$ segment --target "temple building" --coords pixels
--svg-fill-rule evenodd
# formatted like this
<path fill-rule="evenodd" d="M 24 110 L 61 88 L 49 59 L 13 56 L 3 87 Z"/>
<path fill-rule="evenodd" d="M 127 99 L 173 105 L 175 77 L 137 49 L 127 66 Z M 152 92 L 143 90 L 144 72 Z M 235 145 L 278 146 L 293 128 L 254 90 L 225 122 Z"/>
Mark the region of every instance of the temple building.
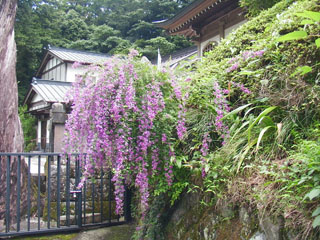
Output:
<path fill-rule="evenodd" d="M 194 53 L 200 58 L 207 52 L 213 49 L 221 40 L 227 36 L 234 30 L 246 22 L 244 9 L 239 6 L 239 0 L 197 0 L 192 3 L 183 9 L 172 18 L 170 19 L 154 22 L 159 27 L 164 28 L 169 35 L 182 35 L 192 40 L 196 46 Z M 172 55 L 172 61 L 177 61 Z"/>
<path fill-rule="evenodd" d="M 35 116 L 38 120 L 37 129 L 37 151 L 56 152 L 61 152 L 62 148 L 64 132 L 64 128 L 66 117 L 66 113 L 71 110 L 66 101 L 66 94 L 71 87 L 72 83 L 76 80 L 77 75 L 83 75 L 86 71 L 85 66 L 94 63 L 104 63 L 109 57 L 109 55 L 74 50 L 54 47 L 50 47 L 46 53 L 35 76 L 32 81 L 31 86 L 24 100 L 24 104 L 28 105 L 28 112 Z M 83 67 L 72 68 L 72 65 L 76 62 L 81 63 Z"/>

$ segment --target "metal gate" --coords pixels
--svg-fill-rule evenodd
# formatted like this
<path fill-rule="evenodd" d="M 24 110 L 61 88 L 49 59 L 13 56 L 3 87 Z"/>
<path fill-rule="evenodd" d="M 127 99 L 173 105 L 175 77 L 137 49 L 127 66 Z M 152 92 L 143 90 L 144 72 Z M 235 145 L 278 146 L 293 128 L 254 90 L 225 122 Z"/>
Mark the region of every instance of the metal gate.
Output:
<path fill-rule="evenodd" d="M 125 193 L 125 198 L 124 215 L 119 216 L 115 214 L 115 208 L 114 187 L 111 181 L 112 175 L 111 171 L 105 172 L 101 169 L 95 172 L 94 179 L 86 181 L 82 189 L 80 190 L 76 188 L 80 182 L 81 178 L 81 165 L 79 159 L 79 154 L 73 154 L 63 158 L 61 153 L 0 153 L 0 237 L 42 234 L 57 232 L 58 233 L 65 232 L 78 231 L 84 228 L 93 227 L 103 227 L 121 224 L 125 223 L 130 220 L 130 195 L 127 189 Z"/>

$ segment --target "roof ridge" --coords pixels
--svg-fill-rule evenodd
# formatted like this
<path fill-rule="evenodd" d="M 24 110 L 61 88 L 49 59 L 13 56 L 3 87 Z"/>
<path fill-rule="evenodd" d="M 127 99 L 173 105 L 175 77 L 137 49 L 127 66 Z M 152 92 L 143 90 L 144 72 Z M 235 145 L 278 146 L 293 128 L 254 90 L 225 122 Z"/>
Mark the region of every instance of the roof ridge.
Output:
<path fill-rule="evenodd" d="M 57 84 L 57 83 L 60 84 L 72 85 L 72 82 L 68 82 L 53 80 L 37 79 L 33 79 L 32 82 L 32 84 L 44 83 Z"/>
<path fill-rule="evenodd" d="M 157 21 L 152 22 L 156 25 L 160 26 L 164 24 L 175 20 L 181 16 L 182 16 L 188 12 L 192 10 L 202 3 L 203 2 L 207 0 L 194 0 L 194 1 L 184 7 L 180 9 L 179 10 L 175 15 L 170 18 Z"/>
<path fill-rule="evenodd" d="M 88 54 L 97 56 L 110 57 L 110 55 L 106 53 L 101 53 L 89 51 L 84 50 L 80 50 L 68 48 L 58 47 L 54 46 L 50 46 L 50 48 L 48 48 L 48 51 L 52 51 L 50 50 L 57 51 L 61 51 L 75 53 L 84 54 Z"/>

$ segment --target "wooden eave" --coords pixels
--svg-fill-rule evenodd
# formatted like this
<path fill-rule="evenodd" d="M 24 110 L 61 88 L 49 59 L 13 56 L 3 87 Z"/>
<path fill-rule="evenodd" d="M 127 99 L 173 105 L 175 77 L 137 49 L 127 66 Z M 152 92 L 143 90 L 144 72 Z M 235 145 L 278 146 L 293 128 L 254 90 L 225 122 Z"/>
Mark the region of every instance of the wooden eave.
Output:
<path fill-rule="evenodd" d="M 178 14 L 173 18 L 163 22 L 156 24 L 158 26 L 166 30 L 169 34 L 174 35 L 184 35 L 191 32 L 187 30 L 191 28 L 198 33 L 196 34 L 200 34 L 201 28 L 206 25 L 215 20 L 227 14 L 234 9 L 239 7 L 239 0 L 203 0 L 197 2 L 196 1 L 197 5 L 182 14 Z"/>
<path fill-rule="evenodd" d="M 32 87 L 32 86 L 31 84 L 27 93 L 24 98 L 23 103 L 23 105 L 27 104 L 28 105 L 33 97 L 36 93 Z"/>

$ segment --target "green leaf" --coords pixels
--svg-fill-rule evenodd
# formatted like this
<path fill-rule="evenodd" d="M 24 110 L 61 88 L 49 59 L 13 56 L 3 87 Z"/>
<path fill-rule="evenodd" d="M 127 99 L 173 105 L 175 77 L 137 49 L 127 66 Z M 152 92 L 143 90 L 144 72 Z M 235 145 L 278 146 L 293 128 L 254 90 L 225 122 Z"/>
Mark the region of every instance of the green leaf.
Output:
<path fill-rule="evenodd" d="M 271 128 L 274 128 L 274 126 L 268 126 L 264 128 L 263 128 L 259 135 L 256 147 L 256 151 L 258 151 L 259 146 L 262 139 L 266 131 L 267 131 Z"/>
<path fill-rule="evenodd" d="M 315 45 L 316 43 L 317 48 L 320 48 L 320 38 L 319 38 L 315 40 Z"/>
<path fill-rule="evenodd" d="M 267 115 L 272 111 L 278 107 L 276 106 L 271 106 L 273 107 L 269 107 L 266 109 L 261 113 L 260 114 L 248 128 L 248 142 L 250 142 L 251 135 L 251 131 L 254 126 L 259 122 L 261 118 Z"/>
<path fill-rule="evenodd" d="M 310 200 L 314 200 L 313 199 L 320 196 L 320 189 L 318 188 L 316 188 L 312 190 L 307 194 L 306 193 L 305 198 L 309 198 Z"/>
<path fill-rule="evenodd" d="M 299 66 L 301 67 L 297 67 L 294 73 L 291 75 L 292 77 L 298 74 L 302 75 L 301 76 L 306 74 L 312 71 L 312 67 L 308 66 Z"/>
<path fill-rule="evenodd" d="M 247 121 L 243 123 L 239 129 L 238 127 L 238 129 L 234 134 L 230 140 L 229 142 L 232 142 L 233 140 L 245 126 L 249 125 L 250 121 Z"/>
<path fill-rule="evenodd" d="M 179 169 L 180 169 L 182 165 L 182 161 L 179 159 L 180 160 L 176 159 L 176 164 Z"/>
<path fill-rule="evenodd" d="M 251 112 L 255 109 L 261 107 L 259 106 L 255 106 L 257 107 L 253 107 L 247 110 L 244 115 L 244 118 L 246 118 L 249 114 Z"/>
<path fill-rule="evenodd" d="M 318 216 L 314 219 L 313 224 L 312 223 L 313 228 L 315 228 L 319 226 L 320 226 L 320 215 Z"/>
<path fill-rule="evenodd" d="M 314 24 L 314 21 L 306 19 L 302 21 L 301 24 L 305 25 L 310 24 Z"/>
<path fill-rule="evenodd" d="M 266 126 L 275 126 L 275 124 L 273 120 L 272 121 L 271 117 L 267 116 L 265 116 L 260 119 L 258 124 L 262 123 L 261 122 Z"/>
<path fill-rule="evenodd" d="M 307 37 L 308 35 L 306 31 L 295 31 L 290 33 L 289 33 L 278 38 L 276 41 L 281 42 L 287 41 L 296 40 L 302 39 Z"/>
<path fill-rule="evenodd" d="M 257 143 L 257 139 L 254 140 L 248 144 L 246 148 L 245 149 L 245 150 L 241 155 L 239 159 L 237 170 L 238 173 L 239 171 L 244 159 L 245 159 L 245 157 L 248 153 L 251 148 Z"/>
<path fill-rule="evenodd" d="M 175 162 L 175 157 L 173 156 L 170 157 L 170 162 L 173 163 Z"/>
<path fill-rule="evenodd" d="M 270 99 L 267 97 L 263 97 L 265 98 L 258 99 L 257 102 L 263 103 L 268 101 Z"/>
<path fill-rule="evenodd" d="M 222 120 L 229 117 L 230 116 L 236 114 L 240 112 L 244 109 L 253 104 L 251 103 L 249 104 L 247 104 L 239 107 L 225 115 L 221 120 Z"/>
<path fill-rule="evenodd" d="M 240 71 L 239 74 L 240 75 L 248 75 L 249 76 L 255 74 L 255 71 L 243 70 L 244 71 Z"/>
<path fill-rule="evenodd" d="M 320 14 L 319 12 L 309 11 L 305 11 L 302 13 L 296 13 L 297 16 L 299 16 L 311 19 L 315 21 L 315 22 L 319 22 L 320 20 Z"/>
<path fill-rule="evenodd" d="M 210 168 L 209 164 L 206 164 L 205 167 L 205 172 L 208 173 L 210 169 Z"/>
<path fill-rule="evenodd" d="M 320 207 L 316 207 L 318 208 L 312 213 L 312 217 L 318 216 L 320 213 Z"/>

